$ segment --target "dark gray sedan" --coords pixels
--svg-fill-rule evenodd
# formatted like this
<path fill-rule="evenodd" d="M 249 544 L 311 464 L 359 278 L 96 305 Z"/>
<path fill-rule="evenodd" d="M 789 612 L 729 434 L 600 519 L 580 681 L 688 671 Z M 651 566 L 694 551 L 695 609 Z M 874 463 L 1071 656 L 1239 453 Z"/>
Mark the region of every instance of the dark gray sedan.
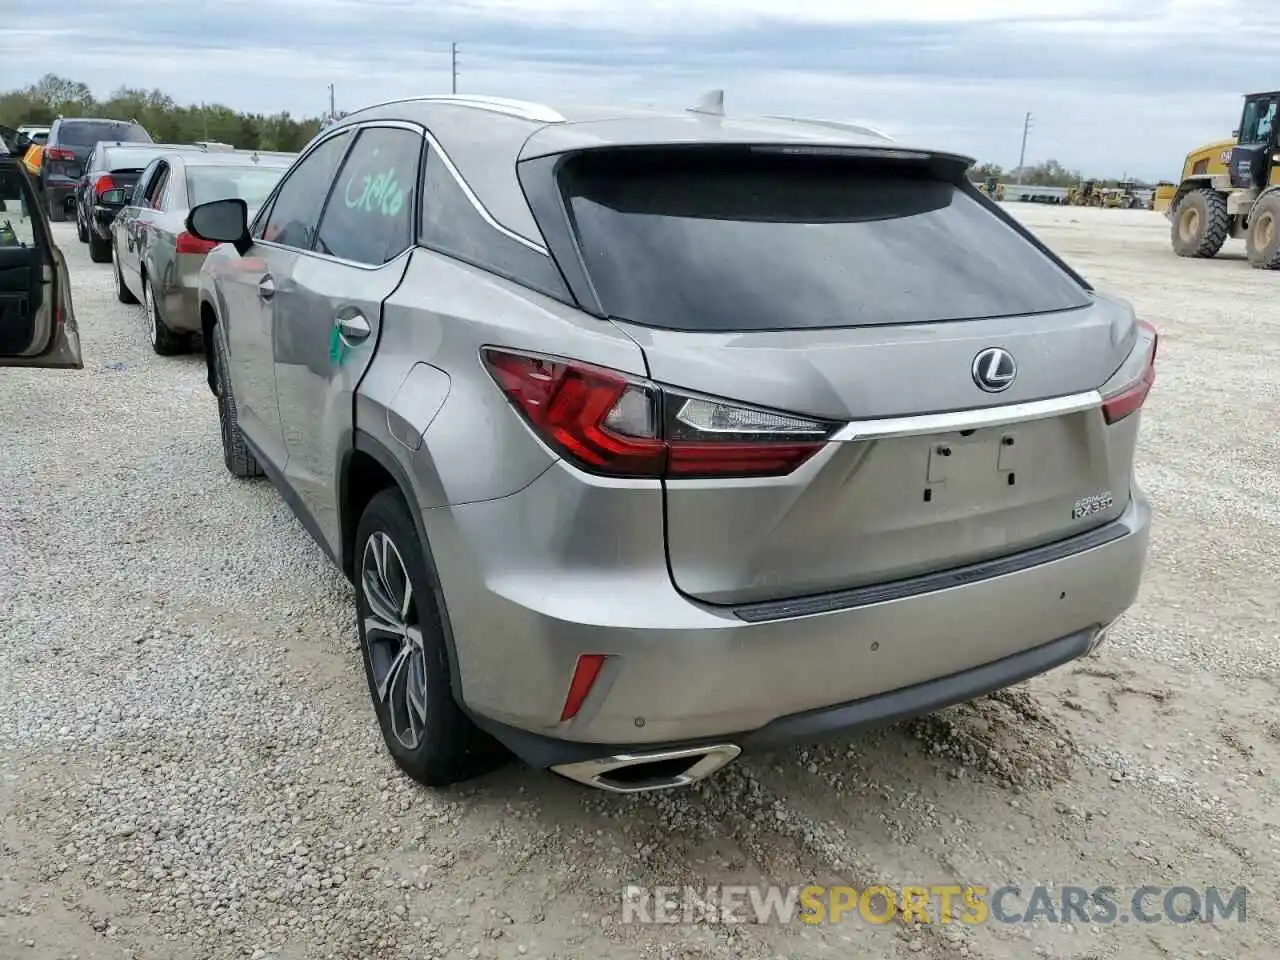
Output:
<path fill-rule="evenodd" d="M 241 198 L 252 212 L 263 202 L 296 155 L 237 151 L 169 152 L 155 159 L 143 172 L 131 194 L 112 198 L 125 204 L 112 224 L 112 263 L 118 299 L 123 303 L 144 303 L 152 347 L 160 355 L 173 355 L 190 349 L 200 328 L 197 294 L 198 276 L 205 257 L 214 245 L 190 235 L 184 225 L 190 207 L 217 199 Z"/>

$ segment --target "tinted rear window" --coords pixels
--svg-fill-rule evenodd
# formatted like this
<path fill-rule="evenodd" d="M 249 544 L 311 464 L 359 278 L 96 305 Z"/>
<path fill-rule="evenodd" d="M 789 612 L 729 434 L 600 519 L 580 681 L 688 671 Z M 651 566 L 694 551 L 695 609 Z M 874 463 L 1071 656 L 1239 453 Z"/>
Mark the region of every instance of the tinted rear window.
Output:
<path fill-rule="evenodd" d="M 1090 296 L 1068 273 L 958 186 L 936 179 L 927 169 L 826 157 L 803 157 L 745 150 L 672 153 L 597 151 L 580 155 L 568 164 L 561 178 L 588 271 L 608 314 L 645 325 L 685 330 L 750 330 L 841 327 L 954 320 L 1056 311 L 1087 305 Z"/>
<path fill-rule="evenodd" d="M 150 138 L 146 131 L 134 124 L 116 121 L 73 121 L 63 121 L 59 128 L 58 137 L 59 142 L 70 145 L 91 147 L 101 141 L 149 142 Z"/>
<path fill-rule="evenodd" d="M 199 204 L 221 199 L 241 198 L 251 210 L 261 205 L 285 172 L 286 167 L 222 166 L 201 166 L 189 166 L 187 176 L 189 205 L 194 207 Z"/>
<path fill-rule="evenodd" d="M 103 162 L 101 166 L 105 169 L 119 170 L 124 169 L 143 169 L 154 159 L 168 152 L 173 148 L 158 147 L 152 148 L 141 147 L 119 148 L 107 148 L 103 154 Z"/>

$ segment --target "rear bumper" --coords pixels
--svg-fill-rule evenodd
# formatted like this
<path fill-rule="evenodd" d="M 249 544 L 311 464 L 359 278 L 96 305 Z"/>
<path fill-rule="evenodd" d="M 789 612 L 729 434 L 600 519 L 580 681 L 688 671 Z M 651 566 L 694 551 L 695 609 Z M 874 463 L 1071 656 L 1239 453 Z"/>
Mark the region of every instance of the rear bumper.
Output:
<path fill-rule="evenodd" d="M 1121 615 L 1135 599 L 1147 558 L 1149 504 L 1136 488 L 1126 512 L 1112 525 L 1112 539 L 1082 535 L 1079 549 L 1008 557 L 982 578 L 944 577 L 934 589 L 884 599 L 865 594 L 824 612 L 750 620 L 734 609 L 697 603 L 674 590 L 667 569 L 657 489 L 653 513 L 637 494 L 633 512 L 596 537 L 595 549 L 567 557 L 564 542 L 583 533 L 562 528 L 591 522 L 587 516 L 568 521 L 572 508 L 557 496 L 555 467 L 516 496 L 423 512 L 448 605 L 462 702 L 477 721 L 530 763 L 546 766 L 633 749 L 728 741 L 741 746 L 802 740 L 923 713 L 1024 679 L 1086 652 L 1100 631 Z M 578 656 L 603 653 L 608 659 L 577 717 L 562 724 L 559 717 Z"/>
<path fill-rule="evenodd" d="M 178 278 L 178 283 L 165 292 L 164 317 L 166 325 L 176 332 L 187 333 L 195 333 L 201 331 L 199 304 L 198 275 L 190 276 L 184 274 Z"/>
<path fill-rule="evenodd" d="M 644 744 L 643 753 L 711 747 L 728 741 L 745 752 L 820 740 L 920 716 L 1009 687 L 1084 656 L 1101 642 L 1107 625 L 1101 624 L 993 662 L 905 688 L 857 700 L 780 717 L 757 729 L 743 733 L 660 744 Z M 560 740 L 477 718 L 480 724 L 530 766 L 542 768 L 561 767 L 635 751 L 635 743 L 606 745 Z"/>
<path fill-rule="evenodd" d="M 45 177 L 44 184 L 45 192 L 50 204 L 65 205 L 74 194 L 77 185 L 76 181 L 55 176 Z"/>
<path fill-rule="evenodd" d="M 111 227 L 121 208 L 94 205 L 90 218 L 90 229 L 102 239 L 110 241 L 112 237 Z"/>

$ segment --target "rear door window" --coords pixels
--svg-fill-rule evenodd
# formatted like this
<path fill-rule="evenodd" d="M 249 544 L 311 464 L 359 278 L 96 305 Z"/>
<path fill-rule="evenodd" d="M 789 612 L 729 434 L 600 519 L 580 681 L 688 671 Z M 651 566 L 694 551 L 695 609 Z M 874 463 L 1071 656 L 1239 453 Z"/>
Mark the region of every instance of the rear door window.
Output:
<path fill-rule="evenodd" d="M 418 208 L 419 169 L 424 141 L 421 134 L 407 129 L 372 127 L 361 132 L 339 174 L 320 225 L 316 245 L 317 252 L 376 267 L 391 260 L 413 244 Z"/>
<path fill-rule="evenodd" d="M 701 331 L 831 328 L 959 320 L 1057 311 L 1088 305 L 1090 294 L 1055 262 L 960 187 L 934 177 L 925 167 L 788 154 L 777 151 L 721 149 L 690 151 L 590 151 L 571 160 L 560 177 L 585 263 L 607 314 L 653 327 Z"/>

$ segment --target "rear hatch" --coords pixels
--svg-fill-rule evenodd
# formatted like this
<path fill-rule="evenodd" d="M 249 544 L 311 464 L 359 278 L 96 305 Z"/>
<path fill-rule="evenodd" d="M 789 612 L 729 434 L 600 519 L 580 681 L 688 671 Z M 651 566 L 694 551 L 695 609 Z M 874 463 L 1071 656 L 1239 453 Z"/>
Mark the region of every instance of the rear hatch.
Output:
<path fill-rule="evenodd" d="M 78 179 L 83 175 L 85 162 L 95 146 L 99 141 L 149 142 L 150 138 L 140 126 L 121 121 L 88 119 L 62 120 L 58 129 L 57 142 L 49 146 L 47 153 L 49 175 Z"/>
<path fill-rule="evenodd" d="M 731 603 L 804 596 L 950 569 L 1068 538 L 1114 520 L 1127 505 L 1138 417 L 1109 422 L 1100 405 L 1098 389 L 1142 374 L 1141 331 L 1128 305 L 1097 295 L 1033 239 L 964 184 L 963 161 L 898 152 L 872 160 L 788 147 L 584 151 L 561 166 L 561 177 L 585 266 L 605 311 L 641 345 L 652 381 L 713 399 L 694 416 L 709 432 L 751 422 L 769 429 L 769 410 L 799 418 L 832 438 L 807 460 L 783 475 L 665 480 L 669 571 L 679 590 L 708 602 Z"/>

